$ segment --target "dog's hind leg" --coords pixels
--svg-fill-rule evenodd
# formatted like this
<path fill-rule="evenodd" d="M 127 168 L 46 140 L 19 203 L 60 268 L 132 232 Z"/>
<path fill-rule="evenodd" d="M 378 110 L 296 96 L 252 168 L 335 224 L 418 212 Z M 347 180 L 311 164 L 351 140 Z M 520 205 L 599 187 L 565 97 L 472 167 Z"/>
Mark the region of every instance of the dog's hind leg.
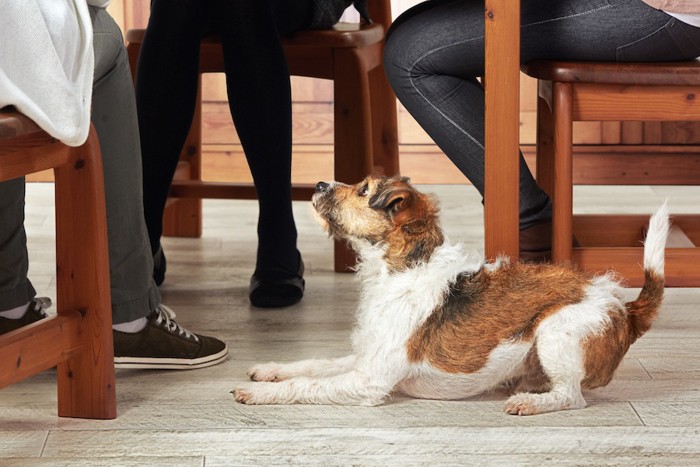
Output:
<path fill-rule="evenodd" d="M 574 369 L 558 365 L 547 366 L 543 364 L 551 382 L 551 388 L 546 392 L 537 393 L 531 392 L 523 392 L 515 394 L 508 399 L 505 406 L 505 412 L 515 415 L 528 415 L 563 410 L 584 408 L 586 403 L 581 392 L 581 374 Z"/>
<path fill-rule="evenodd" d="M 547 392 L 540 393 L 526 392 L 517 393 L 508 399 L 505 406 L 505 412 L 514 415 L 531 415 L 562 410 L 583 408 L 587 405 L 581 393 L 580 386 L 580 382 L 569 380 L 555 385 Z"/>
<path fill-rule="evenodd" d="M 548 377 L 545 375 L 537 355 L 537 348 L 533 346 L 525 359 L 522 366 L 519 368 L 520 372 L 511 379 L 502 384 L 503 388 L 509 390 L 512 394 L 520 392 L 541 393 L 551 391 L 551 383 Z"/>
<path fill-rule="evenodd" d="M 314 359 L 304 360 L 292 363 L 284 364 L 273 362 L 256 365 L 249 369 L 247 373 L 251 380 L 256 381 L 278 382 L 301 376 L 308 377 L 325 377 L 338 375 L 351 371 L 354 365 L 356 360 L 354 355 L 344 357 L 330 360 L 324 359 Z"/>
<path fill-rule="evenodd" d="M 509 398 L 505 406 L 505 412 L 515 415 L 530 415 L 561 410 L 585 408 L 586 403 L 581 392 L 581 382 L 584 377 L 584 357 L 581 343 L 586 333 L 585 329 L 590 333 L 590 327 L 579 327 L 574 324 L 574 329 L 570 320 L 571 315 L 579 314 L 586 311 L 578 309 L 573 305 L 551 317 L 541 324 L 536 334 L 535 350 L 543 372 L 550 381 L 550 390 L 542 393 L 523 392 L 515 394 Z"/>

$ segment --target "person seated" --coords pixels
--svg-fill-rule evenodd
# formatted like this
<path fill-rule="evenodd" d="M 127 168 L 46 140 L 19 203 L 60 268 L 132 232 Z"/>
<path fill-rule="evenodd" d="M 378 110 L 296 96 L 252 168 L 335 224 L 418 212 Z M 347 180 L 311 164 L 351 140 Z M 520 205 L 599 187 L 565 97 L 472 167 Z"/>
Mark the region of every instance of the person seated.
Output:
<path fill-rule="evenodd" d="M 395 20 L 387 34 L 384 62 L 387 77 L 398 98 L 408 111 L 483 196 L 484 192 L 484 88 L 477 78 L 484 75 L 484 3 L 467 0 L 427 0 L 406 11 Z M 521 0 L 521 64 L 535 59 L 628 62 L 674 61 L 692 59 L 700 55 L 700 3 L 680 0 L 564 0 L 553 2 L 545 0 Z M 551 227 L 552 207 L 549 197 L 537 184 L 521 154 L 520 159 L 520 259 L 532 261 L 547 261 L 551 255 Z"/>
<path fill-rule="evenodd" d="M 256 307 L 273 308 L 290 306 L 302 300 L 305 288 L 304 264 L 297 248 L 297 231 L 292 210 L 291 180 L 292 140 L 292 103 L 289 71 L 283 49 L 281 36 L 305 29 L 331 28 L 353 2 L 361 15 L 368 20 L 365 1 L 339 0 L 262 0 L 245 2 L 224 0 L 153 0 L 148 24 L 139 57 L 136 86 L 137 104 L 143 155 L 145 216 L 155 266 L 154 277 L 159 286 L 165 279 L 167 262 L 161 243 L 164 210 L 175 170 L 193 118 L 199 75 L 199 52 L 201 36 L 213 32 L 221 38 L 230 111 L 254 181 L 259 205 L 257 263 L 249 284 L 249 301 Z"/>
<path fill-rule="evenodd" d="M 66 0 L 9 0 L 3 3 L 3 13 L 0 17 L 0 35 L 4 49 L 14 52 L 0 54 L 0 108 L 11 105 L 30 118 L 50 134 L 68 145 L 77 146 L 86 140 L 91 119 L 97 132 L 103 159 L 110 272 L 115 363 L 116 368 L 151 368 L 184 369 L 199 368 L 220 363 L 227 357 L 229 347 L 221 340 L 191 332 L 178 323 L 172 310 L 162 304 L 160 294 L 152 276 L 153 262 L 143 215 L 141 155 L 134 93 L 127 56 L 120 29 L 104 8 L 110 0 L 90 0 L 86 3 Z M 0 335 L 46 317 L 50 300 L 38 297 L 28 277 L 28 256 L 24 220 L 25 180 L 21 178 L 0 183 Z"/>

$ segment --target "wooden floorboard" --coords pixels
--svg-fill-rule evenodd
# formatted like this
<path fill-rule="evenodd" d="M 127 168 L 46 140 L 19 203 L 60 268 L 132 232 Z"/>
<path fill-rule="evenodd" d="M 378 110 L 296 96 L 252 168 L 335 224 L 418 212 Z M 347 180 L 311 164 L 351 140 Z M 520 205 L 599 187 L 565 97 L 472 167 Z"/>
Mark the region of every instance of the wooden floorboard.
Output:
<path fill-rule="evenodd" d="M 201 239 L 165 239 L 169 270 L 162 292 L 164 303 L 176 311 L 179 323 L 198 332 L 216 335 L 228 343 L 232 354 L 224 364 L 188 372 L 117 370 L 118 419 L 110 421 L 57 419 L 54 369 L 0 391 L 0 465 L 22 466 L 47 465 L 173 465 L 194 466 L 275 465 L 700 465 L 700 289 L 668 289 L 664 306 L 652 329 L 632 346 L 610 386 L 584 393 L 589 405 L 587 409 L 519 418 L 502 413 L 505 394 L 494 392 L 463 401 L 423 401 L 397 396 L 381 407 L 295 406 L 251 407 L 235 404 L 228 391 L 246 379 L 245 370 L 255 362 L 343 356 L 350 351 L 349 336 L 353 326 L 358 284 L 353 275 L 333 273 L 332 244 L 313 220 L 309 202 L 294 202 L 300 248 L 306 264 L 307 292 L 301 304 L 285 310 L 257 310 L 248 305 L 247 285 L 254 266 L 256 201 L 205 200 L 204 235 Z M 628 209 L 645 214 L 657 207 L 670 192 L 671 212 L 694 212 L 699 194 L 691 188 L 637 187 L 601 192 L 601 188 L 576 187 L 576 211 L 605 213 Z M 28 184 L 27 228 L 31 257 L 30 276 L 41 295 L 55 296 L 52 197 L 52 184 Z M 450 239 L 483 251 L 483 213 L 478 192 L 466 185 L 425 185 L 420 188 L 437 194 L 441 202 L 443 224 Z M 625 291 L 633 298 L 638 289 Z"/>

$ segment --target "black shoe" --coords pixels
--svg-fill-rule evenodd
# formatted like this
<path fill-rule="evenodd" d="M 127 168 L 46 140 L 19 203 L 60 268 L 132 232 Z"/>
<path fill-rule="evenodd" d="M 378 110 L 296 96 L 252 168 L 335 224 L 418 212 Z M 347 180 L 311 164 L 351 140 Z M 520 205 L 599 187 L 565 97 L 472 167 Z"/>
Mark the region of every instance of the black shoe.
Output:
<path fill-rule="evenodd" d="M 353 4 L 360 15 L 365 22 L 371 23 L 366 7 L 366 0 L 312 0 L 311 4 L 312 16 L 311 22 L 307 29 L 330 29 L 337 23 L 344 12 L 349 6 Z"/>
<path fill-rule="evenodd" d="M 534 225 L 519 231 L 519 256 L 520 260 L 525 262 L 542 263 L 551 261 L 551 231 L 552 225 L 551 221 L 546 221 L 539 224 Z"/>
<path fill-rule="evenodd" d="M 521 261 L 535 263 L 546 263 L 551 261 L 552 229 L 552 221 L 546 221 L 519 231 L 519 257 Z M 581 246 L 574 235 L 572 239 L 572 244 L 575 248 Z"/>
<path fill-rule="evenodd" d="M 298 272 L 294 273 L 284 270 L 273 270 L 257 271 L 251 278 L 249 290 L 249 298 L 252 305 L 262 308 L 277 308 L 290 306 L 299 302 L 303 297 L 305 286 L 305 280 L 303 279 L 304 269 L 304 263 L 299 255 L 299 267 Z"/>
<path fill-rule="evenodd" d="M 226 358 L 228 351 L 226 344 L 215 338 L 195 334 L 185 329 L 174 321 L 175 313 L 165 305 L 160 305 L 158 309 L 149 315 L 146 327 L 138 333 L 127 333 L 113 330 L 115 368 L 158 369 L 193 369 L 211 366 L 221 362 Z"/>
<path fill-rule="evenodd" d="M 153 277 L 155 282 L 157 286 L 160 286 L 164 281 L 165 274 L 167 266 L 166 258 L 163 251 L 162 247 L 161 245 L 155 254 L 154 253 L 153 260 L 154 267 L 153 272 Z"/>
<path fill-rule="evenodd" d="M 51 300 L 46 297 L 35 297 L 29 304 L 26 312 L 21 318 L 15 319 L 0 317 L 0 335 L 10 332 L 45 318 L 49 315 L 44 311 L 49 308 L 52 304 Z"/>

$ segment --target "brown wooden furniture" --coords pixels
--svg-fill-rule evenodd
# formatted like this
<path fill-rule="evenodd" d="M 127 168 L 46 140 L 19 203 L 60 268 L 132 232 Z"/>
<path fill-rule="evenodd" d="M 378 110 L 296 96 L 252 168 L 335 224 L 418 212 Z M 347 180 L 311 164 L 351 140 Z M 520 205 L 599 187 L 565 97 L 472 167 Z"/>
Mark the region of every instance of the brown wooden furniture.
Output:
<path fill-rule="evenodd" d="M 623 275 L 629 285 L 638 286 L 643 282 L 641 241 L 648 216 L 589 215 L 572 215 L 573 164 L 578 162 L 573 156 L 572 129 L 574 121 L 700 121 L 700 61 L 673 63 L 624 64 L 606 63 L 538 61 L 525 65 L 522 71 L 538 79 L 538 114 L 537 179 L 553 200 L 553 261 L 572 260 L 586 269 L 601 271 L 611 267 Z M 697 166 L 697 154 L 689 158 L 667 153 L 650 157 L 618 158 L 611 156 L 606 166 L 586 164 L 600 184 L 687 185 L 700 185 L 700 170 Z M 700 248 L 694 246 L 700 244 L 700 216 L 671 216 L 675 225 L 666 253 L 667 286 L 700 286 Z M 582 247 L 572 247 L 572 235 L 576 237 Z"/>
<path fill-rule="evenodd" d="M 485 74 L 484 78 L 485 94 L 485 191 L 484 198 L 485 254 L 489 259 L 504 254 L 514 258 L 518 256 L 519 182 L 519 93 L 520 73 L 519 69 L 520 31 L 520 0 L 485 0 Z"/>
<path fill-rule="evenodd" d="M 382 63 L 384 34 L 391 21 L 390 0 L 374 0 L 367 5 L 374 24 L 353 24 L 341 23 L 331 30 L 300 31 L 284 39 L 284 45 L 291 74 L 295 75 L 334 80 L 334 171 L 336 180 L 348 183 L 356 183 L 369 174 L 382 175 L 393 175 L 399 172 L 396 100 L 384 74 Z M 169 194 L 179 202 L 169 204 L 164 217 L 164 235 L 196 237 L 201 235 L 201 198 L 256 199 L 254 185 L 202 181 L 201 176 L 201 99 L 198 104 L 191 130 L 181 154 L 181 164 Z M 224 72 L 220 41 L 215 38 L 204 38 L 200 52 L 200 73 Z M 126 35 L 127 47 L 134 76 L 144 30 L 129 30 Z M 344 271 L 355 262 L 353 254 L 342 243 L 335 243 L 335 271 Z M 293 199 L 309 201 L 314 190 L 314 184 L 293 185 Z"/>
<path fill-rule="evenodd" d="M 92 127 L 86 143 L 79 147 L 69 147 L 52 138 L 27 118 L 15 112 L 3 110 L 0 114 L 0 180 L 8 180 L 53 167 L 55 176 L 56 214 L 57 315 L 0 336 L 0 389 L 47 369 L 58 366 L 58 416 L 69 417 L 111 419 L 116 417 L 116 405 L 108 253 L 102 165 L 97 137 Z"/>

